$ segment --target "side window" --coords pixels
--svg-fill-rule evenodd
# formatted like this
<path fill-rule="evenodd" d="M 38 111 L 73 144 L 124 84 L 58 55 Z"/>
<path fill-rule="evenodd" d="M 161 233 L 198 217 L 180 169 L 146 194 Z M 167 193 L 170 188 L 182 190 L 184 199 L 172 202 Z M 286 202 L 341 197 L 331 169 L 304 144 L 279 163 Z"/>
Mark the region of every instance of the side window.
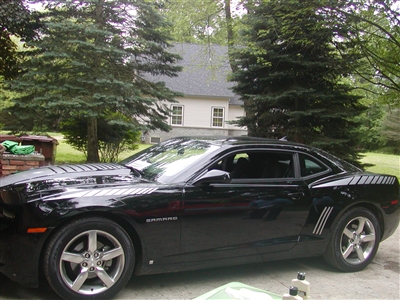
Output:
<path fill-rule="evenodd" d="M 245 152 L 239 152 L 224 159 L 223 166 L 223 170 L 230 172 L 232 179 L 248 179 L 252 178 L 257 179 L 266 178 L 264 179 L 283 178 L 294 178 L 293 161 L 293 155 L 290 153 L 277 152 L 261 151 L 247 151 Z"/>
<path fill-rule="evenodd" d="M 320 173 L 325 171 L 329 169 L 327 167 L 321 163 L 309 156 L 302 154 L 299 155 L 300 161 L 301 173 L 301 177 L 304 177 Z"/>

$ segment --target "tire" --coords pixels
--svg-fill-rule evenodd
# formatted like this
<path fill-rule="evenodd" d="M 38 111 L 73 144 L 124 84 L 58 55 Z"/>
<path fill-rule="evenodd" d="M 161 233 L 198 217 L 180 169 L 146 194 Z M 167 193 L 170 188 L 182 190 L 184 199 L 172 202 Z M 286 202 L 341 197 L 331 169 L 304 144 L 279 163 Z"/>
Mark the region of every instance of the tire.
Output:
<path fill-rule="evenodd" d="M 110 299 L 124 287 L 130 278 L 135 264 L 135 253 L 133 244 L 127 233 L 116 223 L 108 219 L 97 217 L 87 217 L 75 220 L 60 229 L 51 237 L 44 253 L 43 262 L 45 276 L 50 285 L 58 295 L 65 299 Z"/>
<path fill-rule="evenodd" d="M 373 259 L 378 249 L 381 236 L 379 223 L 375 215 L 368 209 L 361 207 L 357 207 L 349 210 L 341 216 L 333 229 L 333 233 L 323 256 L 326 262 L 338 269 L 347 272 L 356 272 L 365 268 Z"/>

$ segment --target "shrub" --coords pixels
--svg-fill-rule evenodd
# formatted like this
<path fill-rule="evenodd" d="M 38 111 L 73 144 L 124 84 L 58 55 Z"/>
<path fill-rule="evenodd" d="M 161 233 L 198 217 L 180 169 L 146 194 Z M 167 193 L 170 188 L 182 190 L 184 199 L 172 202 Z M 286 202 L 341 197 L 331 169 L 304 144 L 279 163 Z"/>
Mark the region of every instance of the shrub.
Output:
<path fill-rule="evenodd" d="M 136 149 L 141 136 L 141 132 L 137 130 L 133 130 L 131 125 L 121 118 L 119 114 L 114 114 L 107 117 L 98 118 L 97 124 L 100 160 L 103 162 L 116 162 L 120 153 L 124 151 Z M 67 143 L 77 150 L 84 153 L 87 157 L 87 130 L 86 132 L 87 122 L 85 118 L 71 118 L 61 123 L 61 130 Z"/>

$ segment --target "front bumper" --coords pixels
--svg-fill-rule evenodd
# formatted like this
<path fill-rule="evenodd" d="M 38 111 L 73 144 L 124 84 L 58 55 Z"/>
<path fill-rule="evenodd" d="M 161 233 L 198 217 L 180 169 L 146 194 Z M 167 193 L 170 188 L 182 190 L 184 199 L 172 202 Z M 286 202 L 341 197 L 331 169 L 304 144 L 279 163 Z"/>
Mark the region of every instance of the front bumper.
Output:
<path fill-rule="evenodd" d="M 0 231 L 0 272 L 7 276 L 12 280 L 17 282 L 22 285 L 28 287 L 38 287 L 39 265 L 38 245 L 39 245 L 37 236 L 32 234 L 22 234 L 16 233 L 13 229 L 9 227 Z"/>

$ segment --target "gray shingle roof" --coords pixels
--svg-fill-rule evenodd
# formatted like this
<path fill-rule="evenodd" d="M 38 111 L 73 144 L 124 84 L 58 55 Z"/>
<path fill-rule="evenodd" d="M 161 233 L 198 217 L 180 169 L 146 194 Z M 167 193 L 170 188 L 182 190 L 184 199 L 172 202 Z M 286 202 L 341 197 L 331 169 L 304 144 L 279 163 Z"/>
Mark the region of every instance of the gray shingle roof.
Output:
<path fill-rule="evenodd" d="M 178 54 L 183 58 L 177 64 L 183 67 L 182 71 L 178 75 L 178 77 L 169 77 L 165 76 L 157 77 L 156 80 L 165 82 L 168 88 L 182 93 L 188 96 L 197 96 L 230 97 L 230 104 L 241 105 L 242 103 L 229 87 L 234 85 L 226 79 L 231 71 L 229 64 L 227 50 L 227 46 L 215 45 L 202 45 L 182 43 L 183 44 L 177 44 L 169 51 Z"/>

